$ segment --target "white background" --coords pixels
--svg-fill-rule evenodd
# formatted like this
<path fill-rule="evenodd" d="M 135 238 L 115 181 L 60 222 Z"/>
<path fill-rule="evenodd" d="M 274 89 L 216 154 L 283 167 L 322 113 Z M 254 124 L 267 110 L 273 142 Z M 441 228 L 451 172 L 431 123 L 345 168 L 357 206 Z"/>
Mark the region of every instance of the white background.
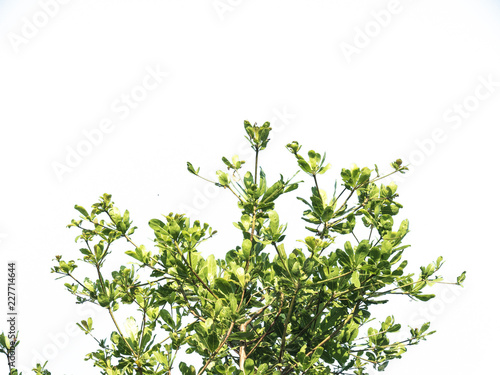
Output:
<path fill-rule="evenodd" d="M 47 358 L 53 374 L 98 374 L 82 357 L 96 347 L 90 338 L 74 330 L 74 323 L 92 315 L 102 334 L 111 328 L 107 314 L 80 307 L 50 271 L 56 253 L 67 259 L 78 259 L 77 231 L 64 228 L 77 215 L 73 205 L 91 206 L 103 192 L 112 193 L 118 208 L 128 208 L 138 228 L 136 240 L 152 249 L 148 220 L 172 212 L 187 212 L 211 225 L 220 232 L 203 250 L 221 256 L 241 241 L 231 222 L 239 219 L 233 196 L 215 191 L 185 170 L 188 159 L 208 177 L 223 167 L 220 156 L 249 158 L 243 139 L 243 120 L 260 123 L 271 121 L 276 130 L 261 161 L 270 178 L 293 175 L 298 166 L 283 146 L 294 139 L 304 144 L 303 153 L 312 148 L 327 154 L 333 170 L 320 178 L 320 186 L 332 194 L 333 182 L 341 168 L 356 164 L 389 170 L 389 163 L 399 157 L 411 165 L 412 173 L 399 181 L 403 209 L 398 217 L 410 219 L 408 260 L 413 271 L 442 255 L 447 262 L 440 273 L 451 281 L 465 269 L 468 275 L 464 289 L 439 285 L 430 290 L 439 296 L 429 303 L 411 303 L 404 298 L 380 312 L 380 319 L 391 313 L 404 325 L 430 320 L 437 333 L 388 366 L 385 374 L 454 374 L 491 373 L 494 340 L 500 329 L 495 310 L 498 253 L 498 135 L 500 88 L 500 5 L 494 0 L 360 1 L 352 0 L 312 1 L 212 1 L 61 1 L 58 6 L 43 6 L 49 2 L 0 0 L 0 286 L 0 311 L 6 310 L 7 261 L 16 260 L 18 271 L 18 318 L 21 342 L 17 362 L 25 372 L 35 359 Z M 288 250 L 303 233 L 299 217 L 304 207 L 291 196 L 277 206 L 283 221 L 289 221 Z M 85 136 L 107 121 L 109 131 L 90 145 Z M 123 108 L 124 94 L 136 99 L 127 112 Z M 311 180 L 298 192 L 307 197 Z M 67 165 L 59 177 L 53 166 Z M 156 69 L 157 82 L 147 77 Z M 0 327 L 7 329 L 5 314 Z M 86 153 L 79 159 L 73 152 Z"/>

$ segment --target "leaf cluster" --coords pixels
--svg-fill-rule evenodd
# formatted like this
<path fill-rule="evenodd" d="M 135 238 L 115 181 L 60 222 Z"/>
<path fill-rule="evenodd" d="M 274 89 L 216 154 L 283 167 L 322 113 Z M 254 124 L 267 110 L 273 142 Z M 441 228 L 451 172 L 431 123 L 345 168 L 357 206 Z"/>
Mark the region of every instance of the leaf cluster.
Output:
<path fill-rule="evenodd" d="M 407 169 L 399 159 L 391 164 L 392 172 L 381 176 L 378 167 L 341 169 L 339 190 L 336 181 L 330 193 L 320 188 L 318 178 L 332 167 L 326 163 L 326 156 L 310 149 L 307 160 L 299 154 L 301 146 L 295 141 L 287 145 L 299 167 L 311 180 L 311 195 L 307 198 L 297 197 L 304 206 L 302 218 L 310 235 L 298 241 L 297 247 L 285 246 L 286 226 L 275 209 L 276 199 L 297 189 L 301 181 L 294 181 L 296 174 L 270 183 L 259 163 L 259 153 L 267 147 L 271 130 L 269 122 L 259 126 L 244 121 L 244 128 L 255 155 L 253 172 L 242 170 L 247 163 L 236 156 L 221 159 L 228 171 L 217 170 L 215 180 L 200 176 L 200 171 L 187 162 L 189 172 L 229 192 L 234 196 L 241 213 L 234 225 L 241 233 L 241 240 L 220 259 L 200 252 L 199 245 L 218 233 L 208 225 L 175 212 L 150 221 L 149 225 L 154 234 L 154 250 L 135 244 L 132 238 L 135 230 L 127 210 L 122 215 L 109 194 L 104 194 L 88 211 L 81 206 L 74 206 L 81 216 L 69 225 L 79 231 L 76 241 L 81 245 L 82 259 L 65 261 L 59 254 L 51 271 L 69 280 L 65 285 L 78 303 L 92 303 L 106 310 L 114 327 L 108 338 L 94 337 L 94 322 L 89 318 L 78 323 L 81 330 L 96 341 L 97 348 L 85 357 L 107 375 L 130 374 L 164 374 L 181 373 L 185 375 L 218 374 L 257 375 L 314 374 L 366 374 L 370 366 L 382 372 L 392 359 L 401 358 L 409 346 L 417 344 L 433 333 L 428 322 L 419 327 L 409 327 L 407 333 L 394 335 L 403 329 L 392 315 L 378 322 L 370 310 L 372 306 L 389 302 L 394 295 L 425 302 L 435 297 L 425 291 L 427 287 L 444 281 L 437 273 L 443 263 L 443 258 L 421 268 L 419 274 L 406 273 L 407 261 L 402 258 L 408 246 L 403 242 L 410 229 L 408 220 L 395 220 L 402 207 L 398 200 L 397 187 L 393 182 L 385 185 L 379 181 L 394 173 L 404 173 Z M 111 254 L 112 244 L 119 240 L 127 242 L 131 249 L 126 252 L 134 263 L 109 272 L 111 277 L 106 278 L 103 269 Z M 198 354 L 204 360 L 200 368 L 177 360 L 178 352 Z M 125 305 L 134 306 L 136 314 L 120 321 L 114 314 Z M 78 266 L 85 262 L 93 268 L 93 275 L 78 275 Z M 466 276 L 464 272 L 454 284 L 461 285 Z"/>

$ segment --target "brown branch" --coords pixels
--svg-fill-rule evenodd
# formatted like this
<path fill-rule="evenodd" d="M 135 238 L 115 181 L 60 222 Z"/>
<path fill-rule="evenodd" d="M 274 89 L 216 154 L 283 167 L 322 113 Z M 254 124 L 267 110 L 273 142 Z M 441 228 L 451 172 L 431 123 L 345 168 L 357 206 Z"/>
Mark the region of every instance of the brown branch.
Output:
<path fill-rule="evenodd" d="M 221 343 L 207 361 L 203 367 L 198 373 L 197 375 L 201 375 L 212 361 L 213 359 L 225 344 L 227 341 L 230 335 L 231 334 L 235 324 L 235 322 L 233 321 L 230 326 L 228 331 L 225 337 Z"/>
<path fill-rule="evenodd" d="M 285 347 L 286 341 L 287 328 L 292 314 L 295 302 L 296 297 L 300 288 L 300 283 L 297 283 L 296 289 L 291 302 L 290 305 L 288 313 L 285 321 L 284 328 L 282 336 L 280 353 L 279 354 L 278 363 L 281 363 Z"/>
<path fill-rule="evenodd" d="M 342 325 L 340 326 L 333 332 L 323 340 L 317 345 L 309 352 L 305 355 L 308 356 L 314 353 L 314 351 L 337 335 L 340 331 L 341 329 L 345 327 L 348 322 L 352 319 L 353 319 L 359 308 L 361 301 L 358 301 L 352 311 L 344 321 Z"/>
<path fill-rule="evenodd" d="M 272 328 L 277 321 L 281 313 L 283 304 L 283 299 L 281 299 L 280 307 L 273 322 L 269 327 L 267 331 L 261 336 L 257 342 L 250 351 L 251 352 L 248 352 L 247 356 L 248 358 L 259 345 L 266 336 L 271 332 L 272 332 L 273 328 Z"/>
<path fill-rule="evenodd" d="M 184 262 L 189 268 L 193 274 L 201 283 L 208 292 L 217 299 L 219 299 L 214 293 L 199 276 L 194 270 L 184 256 L 176 241 L 174 241 L 174 243 L 179 254 Z"/>

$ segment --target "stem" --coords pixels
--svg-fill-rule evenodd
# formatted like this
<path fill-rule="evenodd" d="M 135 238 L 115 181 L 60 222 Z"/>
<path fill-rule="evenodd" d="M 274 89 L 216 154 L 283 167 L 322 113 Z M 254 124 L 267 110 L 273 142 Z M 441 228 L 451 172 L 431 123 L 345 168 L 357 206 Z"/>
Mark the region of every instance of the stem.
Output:
<path fill-rule="evenodd" d="M 111 308 L 110 305 L 107 309 L 112 319 L 114 324 L 123 340 L 126 344 L 130 350 L 132 354 L 136 357 L 137 357 L 137 354 L 130 345 L 127 340 L 125 340 L 124 336 L 119 327 L 117 323 Z"/>
<path fill-rule="evenodd" d="M 351 191 L 351 192 L 342 205 L 336 212 L 339 212 L 345 206 L 356 190 L 366 185 L 377 181 L 385 178 L 389 176 L 402 170 L 403 167 L 400 168 L 394 171 L 383 176 L 378 177 L 371 180 L 367 181 L 360 185 L 356 185 Z M 344 189 L 337 199 L 339 198 L 341 194 L 346 190 Z"/>
<path fill-rule="evenodd" d="M 351 232 L 354 237 L 356 240 L 359 245 L 359 240 L 358 239 L 354 233 L 355 232 Z"/>
<path fill-rule="evenodd" d="M 352 311 L 344 321 L 342 325 L 340 326 L 333 332 L 323 340 L 310 351 L 306 354 L 306 356 L 310 356 L 312 354 L 322 345 L 331 339 L 339 333 L 354 316 L 356 314 L 358 309 L 361 302 L 362 301 L 358 301 Z M 290 373 L 297 365 L 297 363 L 293 365 L 284 372 L 283 375 L 286 375 Z"/>
<path fill-rule="evenodd" d="M 143 311 L 143 318 L 141 324 L 141 336 L 139 340 L 139 351 L 141 351 L 142 343 L 143 345 L 143 340 L 145 332 L 146 318 L 146 308 L 144 308 Z"/>
<path fill-rule="evenodd" d="M 217 299 L 219 299 L 214 293 L 199 276 L 194 270 L 191 266 L 187 261 L 182 253 L 181 249 L 180 249 L 178 244 L 175 240 L 174 243 L 179 254 L 184 262 L 199 281 L 201 282 L 205 289 Z"/>
<path fill-rule="evenodd" d="M 315 316 L 290 342 L 291 345 L 297 338 L 301 337 L 304 332 L 316 321 L 323 312 L 324 310 L 335 297 L 335 292 L 331 297 L 323 306 L 319 311 L 319 303 L 318 306 L 317 311 Z"/>
<path fill-rule="evenodd" d="M 285 347 L 286 341 L 287 329 L 294 307 L 296 297 L 298 292 L 300 288 L 300 283 L 297 283 L 296 289 L 291 302 L 287 316 L 285 321 L 283 334 L 282 337 L 281 347 L 279 356 L 278 361 L 278 363 L 281 363 Z"/>
<path fill-rule="evenodd" d="M 227 341 L 230 335 L 231 334 L 235 324 L 234 320 L 231 324 L 229 329 L 225 337 L 221 343 L 218 347 L 210 357 L 207 361 L 203 367 L 198 373 L 197 375 L 201 375 L 212 361 L 213 359 L 225 344 Z"/>
<path fill-rule="evenodd" d="M 361 302 L 362 301 L 358 301 L 352 311 L 349 315 L 344 321 L 344 323 L 333 332 L 317 345 L 308 353 L 305 355 L 308 356 L 314 353 L 314 351 L 338 334 L 343 327 L 345 327 L 348 322 L 352 319 L 353 319 L 355 314 L 356 314 Z"/>
<path fill-rule="evenodd" d="M 228 185 L 226 187 L 239 199 L 241 203 L 245 203 L 244 202 L 240 196 Z"/>
<path fill-rule="evenodd" d="M 108 305 L 107 309 L 112 319 L 114 324 L 118 331 L 121 337 L 135 357 L 137 357 L 137 355 L 133 349 L 125 338 L 119 327 L 118 323 L 117 323 L 112 311 L 111 306 L 112 305 Z M 100 266 L 98 262 L 96 262 L 95 266 L 97 271 L 102 290 L 106 293 L 106 288 L 102 275 L 100 268 Z M 87 241 L 86 242 L 88 247 L 90 246 L 89 245 Z"/>
<path fill-rule="evenodd" d="M 283 299 L 281 299 L 280 306 L 275 318 L 273 322 L 269 327 L 267 331 L 262 335 L 252 349 L 248 352 L 247 356 L 248 358 L 259 345 L 266 336 L 273 330 L 272 328 L 278 319 L 281 313 L 283 304 Z"/>
<path fill-rule="evenodd" d="M 256 147 L 255 165 L 254 182 L 256 186 L 257 184 L 257 179 L 258 163 L 258 157 L 259 149 L 260 148 Z"/>
<path fill-rule="evenodd" d="M 334 205 L 338 202 L 337 201 L 347 189 L 347 187 L 344 187 L 344 189 L 342 191 L 334 200 L 333 206 L 336 206 Z"/>
<path fill-rule="evenodd" d="M 278 255 L 284 267 L 284 268 L 287 272 L 291 279 L 293 277 L 288 269 L 287 265 L 285 264 L 284 260 L 281 256 L 277 246 L 276 243 L 277 242 L 274 242 L 272 243 L 277 252 Z"/>
<path fill-rule="evenodd" d="M 247 357 L 246 350 L 246 340 L 242 340 L 240 343 L 239 352 L 239 366 L 241 370 L 243 370 L 245 361 Z M 252 226 L 250 236 L 250 240 L 252 243 L 253 248 L 253 241 L 255 232 L 256 220 L 257 209 L 257 205 L 258 204 L 254 203 L 252 219 Z M 259 150 L 258 145 L 255 149 L 255 159 L 254 180 L 254 184 L 257 185 L 258 159 Z M 240 332 L 246 332 L 247 326 L 251 322 L 253 318 L 250 318 L 248 321 L 240 325 Z M 238 309 L 239 310 L 243 304 L 245 293 L 245 288 L 242 288 L 242 294 Z M 245 272 L 249 271 L 248 270 L 251 257 L 251 253 L 246 261 L 245 268 Z"/>
<path fill-rule="evenodd" d="M 319 196 L 322 202 L 322 199 L 319 188 L 316 176 L 316 174 L 313 174 L 313 177 L 317 191 Z"/>
<path fill-rule="evenodd" d="M 199 315 L 190 307 L 189 302 L 189 301 L 182 286 L 180 286 L 180 290 L 186 303 L 187 308 L 189 312 L 190 312 L 198 319 L 204 322 L 207 320 L 203 318 L 203 317 Z"/>
<path fill-rule="evenodd" d="M 239 364 L 240 368 L 244 368 L 244 363 L 250 354 L 251 352 L 247 354 L 246 353 L 246 341 L 240 346 L 239 353 Z M 248 324 L 249 324 L 259 315 L 266 309 L 271 305 L 266 305 L 257 311 L 253 316 L 240 326 L 240 331 L 242 332 L 246 332 Z M 255 345 L 252 350 L 255 349 Z"/>

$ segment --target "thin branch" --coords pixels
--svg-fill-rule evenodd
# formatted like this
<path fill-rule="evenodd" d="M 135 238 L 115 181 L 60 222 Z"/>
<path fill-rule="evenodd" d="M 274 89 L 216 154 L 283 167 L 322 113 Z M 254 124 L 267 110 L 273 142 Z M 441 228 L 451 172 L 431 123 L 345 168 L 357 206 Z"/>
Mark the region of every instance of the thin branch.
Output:
<path fill-rule="evenodd" d="M 255 350 L 260 344 L 265 337 L 271 332 L 272 332 L 274 324 L 276 323 L 281 313 L 283 304 L 283 299 L 281 299 L 280 306 L 275 318 L 273 322 L 269 327 L 267 331 L 261 336 L 257 342 L 249 352 L 248 351 L 247 357 L 249 357 Z"/>
<path fill-rule="evenodd" d="M 344 323 L 328 336 L 317 345 L 309 352 L 305 356 L 309 356 L 314 353 L 315 349 L 316 350 L 328 341 L 332 339 L 334 337 L 340 332 L 342 328 L 346 326 L 349 321 L 354 318 L 355 314 L 357 314 L 357 311 L 359 308 L 361 301 L 358 301 L 352 311 L 344 321 Z"/>
<path fill-rule="evenodd" d="M 189 268 L 195 277 L 201 282 L 205 289 L 217 299 L 219 299 L 214 293 L 211 289 L 200 277 L 194 270 L 191 266 L 187 261 L 184 256 L 177 242 L 175 240 L 174 243 L 179 254 L 184 262 Z"/>
<path fill-rule="evenodd" d="M 228 331 L 225 337 L 214 352 L 209 358 L 203 367 L 198 373 L 197 375 L 201 375 L 209 365 L 221 349 L 226 343 L 230 335 L 231 334 L 235 324 L 234 320 L 230 326 Z"/>
<path fill-rule="evenodd" d="M 296 297 L 300 288 L 300 283 L 297 283 L 297 284 L 289 309 L 284 325 L 283 333 L 281 341 L 281 347 L 278 360 L 278 363 L 281 363 L 286 343 L 287 328 L 291 318 L 291 315 L 293 311 L 295 303 Z"/>

